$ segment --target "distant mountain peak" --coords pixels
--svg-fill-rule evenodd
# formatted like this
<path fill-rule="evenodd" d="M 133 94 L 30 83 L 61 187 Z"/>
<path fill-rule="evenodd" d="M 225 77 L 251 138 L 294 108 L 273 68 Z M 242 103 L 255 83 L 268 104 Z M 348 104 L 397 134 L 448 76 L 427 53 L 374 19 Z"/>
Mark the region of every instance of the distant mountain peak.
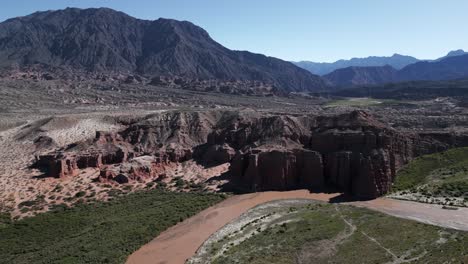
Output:
<path fill-rule="evenodd" d="M 361 67 L 353 66 L 336 70 L 322 77 L 331 85 L 334 86 L 343 87 L 347 87 L 364 84 L 369 85 L 385 83 L 394 81 L 396 78 L 397 70 L 388 64 L 383 66 L 373 66 Z"/>
<path fill-rule="evenodd" d="M 460 56 L 468 54 L 467 51 L 466 53 L 463 49 L 459 49 L 457 50 L 453 50 L 447 53 L 447 55 L 439 58 L 435 60 L 432 61 L 436 61 L 435 62 L 443 60 L 447 58 Z"/>
<path fill-rule="evenodd" d="M 364 58 L 353 58 L 349 60 L 339 60 L 335 62 L 331 63 L 318 63 L 306 61 L 299 62 L 295 62 L 295 64 L 302 68 L 306 69 L 315 74 L 322 75 L 322 76 L 332 72 L 336 70 L 354 66 L 357 67 L 376 67 L 388 65 L 396 69 L 401 69 L 410 64 L 418 62 L 419 60 L 413 57 L 396 53 L 391 56 L 371 56 Z"/>
<path fill-rule="evenodd" d="M 468 54 L 454 53 L 458 55 L 445 57 L 441 59 L 433 61 L 421 61 L 407 66 L 400 70 L 396 70 L 389 66 L 363 67 L 349 67 L 337 70 L 322 77 L 331 85 L 342 87 L 351 87 L 356 86 L 381 84 L 393 82 L 412 81 L 420 81 L 427 80 L 431 81 L 440 80 L 463 79 L 468 77 Z"/>
<path fill-rule="evenodd" d="M 400 53 L 395 53 L 390 57 L 393 58 L 412 58 L 412 56 L 399 54 Z"/>
<path fill-rule="evenodd" d="M 462 49 L 457 49 L 459 50 L 455 50 L 448 52 L 449 53 L 445 56 L 447 57 L 458 56 L 466 54 L 466 52 Z"/>

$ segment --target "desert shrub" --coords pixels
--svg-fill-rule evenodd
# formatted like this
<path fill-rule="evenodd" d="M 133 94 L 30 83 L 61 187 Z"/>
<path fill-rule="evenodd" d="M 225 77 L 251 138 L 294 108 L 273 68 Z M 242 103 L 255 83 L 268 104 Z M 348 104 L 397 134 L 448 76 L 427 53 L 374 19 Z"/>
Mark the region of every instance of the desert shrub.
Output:
<path fill-rule="evenodd" d="M 64 205 L 54 205 L 51 212 L 41 214 L 34 217 L 9 223 L 6 216 L 0 216 L 0 263 L 123 263 L 128 255 L 152 239 L 165 229 L 224 199 L 220 195 L 212 194 L 176 193 L 152 190 L 116 197 L 110 202 L 103 202 L 91 204 L 81 204 L 72 208 L 68 208 Z"/>

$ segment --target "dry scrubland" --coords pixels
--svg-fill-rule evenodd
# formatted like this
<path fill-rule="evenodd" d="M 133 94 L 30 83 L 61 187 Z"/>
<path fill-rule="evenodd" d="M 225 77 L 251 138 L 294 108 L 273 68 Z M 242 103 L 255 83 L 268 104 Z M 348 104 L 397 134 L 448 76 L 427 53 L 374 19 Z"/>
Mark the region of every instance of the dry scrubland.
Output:
<path fill-rule="evenodd" d="M 355 105 L 356 99 L 342 99 L 338 105 L 334 98 L 293 95 L 289 97 L 268 97 L 213 93 L 143 85 L 99 82 L 82 80 L 78 82 L 59 80 L 44 81 L 16 80 L 2 79 L 0 83 L 0 103 L 1 107 L 0 128 L 0 180 L 1 184 L 0 209 L 11 213 L 15 216 L 26 216 L 48 210 L 52 204 L 70 205 L 83 200 L 107 200 L 107 194 L 115 189 L 128 192 L 123 186 L 94 183 L 95 171 L 84 172 L 81 176 L 67 179 L 36 178 L 42 174 L 29 168 L 37 152 L 34 140 L 41 136 L 49 136 L 54 139 L 59 147 L 84 139 L 94 137 L 96 131 L 117 131 L 128 120 L 168 110 L 182 110 L 187 111 L 209 109 L 213 110 L 254 111 L 272 113 L 333 115 L 359 109 L 368 111 L 381 121 L 388 123 L 398 130 L 403 132 L 436 131 L 447 131 L 464 133 L 468 124 L 468 111 L 458 99 L 447 98 L 417 101 L 406 101 L 377 104 L 366 104 L 370 100 L 359 99 L 359 105 Z M 184 166 L 172 174 L 182 176 L 190 172 L 196 171 L 195 175 L 188 177 L 187 182 L 198 175 L 213 175 L 212 172 L 204 172 L 202 167 Z M 143 183 L 130 188 L 136 190 L 146 187 Z"/>
<path fill-rule="evenodd" d="M 331 188 L 360 197 L 375 198 L 390 192 L 397 169 L 415 157 L 456 147 L 468 147 L 468 90 L 465 80 L 412 82 L 360 87 L 338 91 L 339 85 L 385 83 L 393 81 L 466 78 L 468 55 L 451 57 L 430 63 L 420 62 L 396 71 L 389 67 L 350 68 L 321 77 L 279 59 L 245 51 L 232 51 L 213 40 L 205 30 L 187 21 L 164 19 L 149 21 L 135 18 L 108 8 L 86 9 L 68 8 L 64 10 L 40 12 L 4 21 L 0 25 L 0 263 L 122 263 L 129 255 L 163 231 L 187 218 L 226 198 L 218 192 L 229 190 L 245 191 Z M 401 219 L 350 206 L 293 200 L 261 205 L 229 224 L 207 241 L 191 263 L 407 263 L 453 263 L 468 262 L 466 255 L 467 234 Z M 392 197 L 455 206 L 466 206 L 467 192 L 468 150 L 455 149 L 445 153 L 420 157 L 399 172 Z M 442 206 L 391 200 L 403 218 L 409 211 L 419 221 L 437 220 L 437 224 L 465 229 L 466 207 L 441 215 Z M 366 206 L 387 213 L 388 199 L 377 199 Z M 196 221 L 196 229 L 208 221 Z"/>
<path fill-rule="evenodd" d="M 394 186 L 394 193 L 390 194 L 389 197 L 400 199 L 451 206 L 468 206 L 468 148 L 456 148 L 444 152 L 423 156 L 416 159 L 407 165 L 398 173 Z"/>
<path fill-rule="evenodd" d="M 51 212 L 45 213 L 35 217 L 13 222 L 6 216 L 0 217 L 0 263 L 123 263 L 128 255 L 169 227 L 178 223 L 207 207 L 225 199 L 222 195 L 199 193 L 176 193 L 159 190 L 148 190 L 124 196 L 118 194 L 106 203 L 98 203 L 82 204 L 73 208 L 57 207 Z"/>
<path fill-rule="evenodd" d="M 400 219 L 366 209 L 343 205 L 329 204 L 304 200 L 283 200 L 258 206 L 250 210 L 211 236 L 188 263 L 351 263 L 463 263 L 468 261 L 468 254 L 466 246 L 468 242 L 468 233 L 440 228 L 408 220 Z"/>
<path fill-rule="evenodd" d="M 88 170 L 75 177 L 62 179 L 40 177 L 42 173 L 29 168 L 36 154 L 95 136 L 96 131 L 118 131 L 128 120 L 168 110 L 190 110 L 217 109 L 274 113 L 334 115 L 357 109 L 367 110 L 381 121 L 389 123 L 398 131 L 448 131 L 463 133 L 468 125 L 468 111 L 454 99 L 375 103 L 371 100 L 339 100 L 299 95 L 288 97 L 263 97 L 219 94 L 166 88 L 152 86 L 95 84 L 85 82 L 72 85 L 61 81 L 2 81 L 0 92 L 0 208 L 2 215 L 0 222 L 0 262 L 5 263 L 82 263 L 96 262 L 122 263 L 129 254 L 168 227 L 212 204 L 221 200 L 220 196 L 199 193 L 217 189 L 206 184 L 197 184 L 196 180 L 206 181 L 209 177 L 218 176 L 227 169 L 223 167 L 208 170 L 199 164 L 188 162 L 173 168 L 163 189 L 176 192 L 161 192 L 153 183 L 122 184 L 94 182 L 97 171 Z M 285 262 L 297 259 L 313 259 L 306 253 L 327 247 L 314 260 L 356 260 L 355 252 L 365 251 L 372 262 L 403 261 L 414 258 L 416 262 L 448 260 L 455 262 L 466 261 L 460 253 L 467 251 L 462 246 L 466 241 L 466 233 L 447 230 L 395 218 L 351 207 L 299 202 L 274 205 L 264 213 L 248 213 L 246 218 L 240 218 L 223 229 L 222 241 L 211 240 L 203 247 L 220 263 L 235 261 L 257 263 L 280 260 Z M 437 193 L 450 198 L 447 203 L 457 205 L 452 199 L 466 196 L 466 190 L 452 187 L 454 181 L 464 180 L 464 161 L 458 159 L 455 165 L 442 164 L 423 173 L 430 176 L 410 185 L 404 183 L 405 175 L 397 183 L 402 192 L 415 191 L 431 195 Z M 56 145 L 40 145 L 39 149 L 34 141 L 41 136 L 51 137 Z M 401 235 L 393 239 L 386 236 L 388 230 L 397 225 Z M 275 259 L 264 259 L 271 252 L 278 253 Z M 411 252 L 409 244 L 419 245 Z M 200 260 L 206 259 L 208 255 L 200 253 Z M 409 169 L 402 172 L 414 173 Z"/>

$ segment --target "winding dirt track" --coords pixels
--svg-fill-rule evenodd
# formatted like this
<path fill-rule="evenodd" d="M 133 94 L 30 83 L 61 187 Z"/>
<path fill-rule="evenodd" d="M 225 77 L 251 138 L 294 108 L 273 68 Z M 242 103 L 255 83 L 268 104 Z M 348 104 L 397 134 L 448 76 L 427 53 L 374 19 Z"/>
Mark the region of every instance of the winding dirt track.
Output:
<path fill-rule="evenodd" d="M 220 203 L 203 211 L 196 215 L 166 230 L 153 240 L 132 254 L 127 260 L 127 264 L 143 264 L 147 263 L 158 264 L 178 264 L 183 263 L 195 254 L 196 250 L 214 233 L 228 223 L 235 219 L 248 210 L 260 204 L 281 199 L 311 199 L 329 202 L 340 194 L 311 193 L 306 190 L 284 192 L 268 192 L 240 195 L 231 197 Z M 468 208 L 461 208 L 457 210 L 446 210 L 437 205 L 423 204 L 405 201 L 381 198 L 369 201 L 347 202 L 343 203 L 367 208 L 400 217 L 435 225 L 468 231 Z"/>

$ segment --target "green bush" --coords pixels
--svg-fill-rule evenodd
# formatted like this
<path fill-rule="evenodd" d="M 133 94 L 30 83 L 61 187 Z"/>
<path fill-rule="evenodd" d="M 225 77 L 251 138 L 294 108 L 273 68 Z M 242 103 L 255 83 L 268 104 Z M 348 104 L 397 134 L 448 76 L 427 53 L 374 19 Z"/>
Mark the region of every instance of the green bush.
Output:
<path fill-rule="evenodd" d="M 114 198 L 111 202 L 104 203 L 84 204 L 71 208 L 61 205 L 54 206 L 53 211 L 30 218 L 10 223 L 7 216 L 0 216 L 0 263 L 123 263 L 130 254 L 155 237 L 161 232 L 171 226 L 222 200 L 221 195 L 209 194 L 177 193 L 153 190 L 145 192 L 139 192 Z"/>
<path fill-rule="evenodd" d="M 444 152 L 427 155 L 417 158 L 408 164 L 398 172 L 393 187 L 393 191 L 409 190 L 412 192 L 417 192 L 416 187 L 425 184 L 435 182 L 444 184 L 440 188 L 436 188 L 438 193 L 448 192 L 457 189 L 462 188 L 461 192 L 467 191 L 463 188 L 468 184 L 468 176 L 467 172 L 468 164 L 468 148 L 456 148 Z M 452 182 L 458 179 L 460 182 Z M 462 182 L 463 186 L 458 185 Z"/>

